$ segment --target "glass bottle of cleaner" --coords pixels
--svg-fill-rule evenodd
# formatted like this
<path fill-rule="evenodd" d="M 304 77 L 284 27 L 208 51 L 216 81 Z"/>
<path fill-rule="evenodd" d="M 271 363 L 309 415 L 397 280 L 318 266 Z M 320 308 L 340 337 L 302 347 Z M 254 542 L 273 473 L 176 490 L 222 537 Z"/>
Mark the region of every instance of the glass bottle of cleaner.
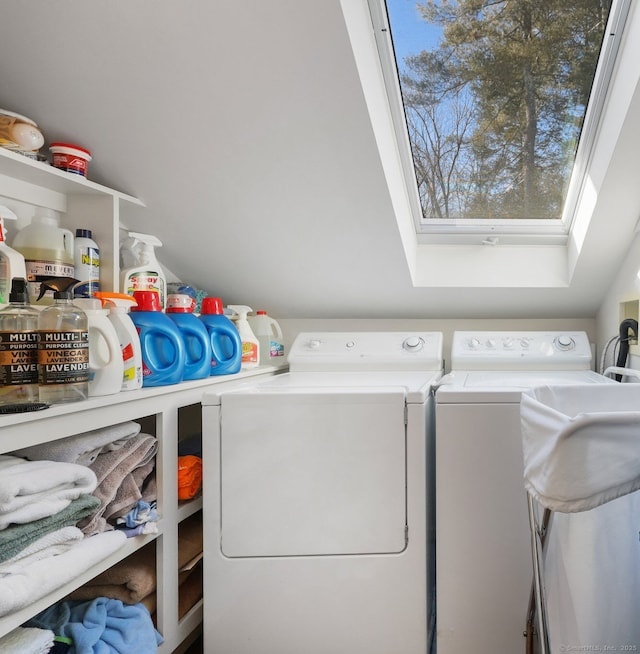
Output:
<path fill-rule="evenodd" d="M 22 278 L 13 278 L 9 298 L 9 305 L 0 311 L 0 405 L 38 402 L 39 397 L 38 386 L 38 335 L 37 331 L 39 311 L 29 305 L 26 279 Z"/>
<path fill-rule="evenodd" d="M 185 294 L 169 294 L 167 298 L 167 305 L 166 314 L 179 328 L 185 344 L 186 358 L 183 379 L 190 380 L 206 378 L 210 375 L 211 359 L 211 346 L 208 332 L 205 326 L 192 312 L 192 298 Z"/>
<path fill-rule="evenodd" d="M 241 369 L 242 355 L 242 342 L 238 330 L 228 317 L 223 314 L 222 300 L 218 298 L 208 297 L 202 300 L 199 319 L 203 322 L 209 333 L 212 351 L 210 375 L 222 375 L 238 373 Z"/>
<path fill-rule="evenodd" d="M 89 340 L 87 315 L 73 303 L 73 286 L 79 281 L 74 278 L 60 277 L 46 280 L 41 283 L 39 299 L 48 291 L 53 291 L 54 303 L 41 311 L 38 320 L 38 353 L 39 397 L 40 401 L 52 404 L 72 402 L 87 399 L 89 380 Z"/>
<path fill-rule="evenodd" d="M 74 287 L 74 297 L 79 298 L 89 298 L 94 296 L 96 292 L 100 290 L 100 252 L 97 244 L 92 238 L 92 231 L 88 229 L 76 229 L 74 244 L 74 276 L 79 279 L 81 283 Z"/>

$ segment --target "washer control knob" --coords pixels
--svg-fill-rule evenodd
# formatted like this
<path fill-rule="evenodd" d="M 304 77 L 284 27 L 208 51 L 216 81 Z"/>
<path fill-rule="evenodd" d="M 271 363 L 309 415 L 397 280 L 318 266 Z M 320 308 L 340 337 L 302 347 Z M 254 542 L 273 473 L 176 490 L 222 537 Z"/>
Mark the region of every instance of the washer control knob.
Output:
<path fill-rule="evenodd" d="M 496 345 L 496 340 L 492 338 L 489 338 L 486 343 L 487 347 L 491 349 L 495 349 Z"/>
<path fill-rule="evenodd" d="M 422 349 L 424 345 L 424 341 L 421 337 L 415 336 L 411 336 L 406 338 L 403 342 L 402 346 L 404 350 L 410 352 L 414 351 L 418 351 Z"/>
<path fill-rule="evenodd" d="M 521 338 L 520 340 L 520 344 L 523 349 L 528 349 L 530 345 L 529 341 L 525 338 Z"/>
<path fill-rule="evenodd" d="M 321 341 L 317 339 L 311 339 L 307 344 L 310 349 L 317 349 L 321 346 Z"/>
<path fill-rule="evenodd" d="M 554 342 L 557 348 L 562 351 L 566 351 L 571 350 L 575 348 L 576 344 L 574 340 L 571 336 L 567 335 L 560 335 L 555 338 Z"/>
<path fill-rule="evenodd" d="M 506 338 L 503 343 L 503 347 L 506 349 L 511 349 L 513 346 L 513 342 L 511 338 Z"/>
<path fill-rule="evenodd" d="M 477 349 L 480 345 L 480 339 L 474 337 L 470 339 L 468 344 L 470 349 Z"/>

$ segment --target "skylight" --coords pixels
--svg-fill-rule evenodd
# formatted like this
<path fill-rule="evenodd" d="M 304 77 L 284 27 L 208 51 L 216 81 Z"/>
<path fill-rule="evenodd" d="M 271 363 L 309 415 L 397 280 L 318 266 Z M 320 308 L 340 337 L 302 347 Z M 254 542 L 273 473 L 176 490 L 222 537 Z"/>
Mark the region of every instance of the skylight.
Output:
<path fill-rule="evenodd" d="M 566 234 L 571 225 L 591 151 L 629 0 L 385 0 L 369 0 L 415 225 L 419 233 L 487 232 L 494 233 Z"/>

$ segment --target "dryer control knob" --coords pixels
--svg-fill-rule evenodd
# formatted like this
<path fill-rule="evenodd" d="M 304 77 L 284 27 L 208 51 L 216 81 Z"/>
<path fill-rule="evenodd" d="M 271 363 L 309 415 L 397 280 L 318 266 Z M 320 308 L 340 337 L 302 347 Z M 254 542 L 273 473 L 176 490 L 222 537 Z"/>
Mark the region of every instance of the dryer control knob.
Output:
<path fill-rule="evenodd" d="M 576 344 L 573 338 L 567 335 L 560 335 L 553 340 L 557 348 L 563 351 L 571 350 L 575 348 Z"/>
<path fill-rule="evenodd" d="M 409 337 L 404 340 L 402 346 L 404 350 L 409 351 L 417 351 L 421 350 L 424 344 L 424 340 L 420 337 L 414 336 L 413 337 Z"/>
<path fill-rule="evenodd" d="M 474 337 L 469 340 L 468 345 L 470 349 L 477 349 L 480 345 L 480 340 Z"/>
<path fill-rule="evenodd" d="M 308 341 L 307 346 L 311 349 L 317 349 L 321 346 L 321 341 L 317 339 L 313 339 L 313 340 Z"/>

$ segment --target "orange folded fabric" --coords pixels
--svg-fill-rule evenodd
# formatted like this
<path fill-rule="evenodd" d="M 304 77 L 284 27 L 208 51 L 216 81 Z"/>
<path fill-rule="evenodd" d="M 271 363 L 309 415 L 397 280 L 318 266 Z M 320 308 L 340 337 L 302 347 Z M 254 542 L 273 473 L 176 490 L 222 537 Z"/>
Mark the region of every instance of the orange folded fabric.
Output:
<path fill-rule="evenodd" d="M 191 499 L 199 492 L 202 482 L 202 459 L 193 455 L 178 456 L 178 500 L 184 500 Z"/>

